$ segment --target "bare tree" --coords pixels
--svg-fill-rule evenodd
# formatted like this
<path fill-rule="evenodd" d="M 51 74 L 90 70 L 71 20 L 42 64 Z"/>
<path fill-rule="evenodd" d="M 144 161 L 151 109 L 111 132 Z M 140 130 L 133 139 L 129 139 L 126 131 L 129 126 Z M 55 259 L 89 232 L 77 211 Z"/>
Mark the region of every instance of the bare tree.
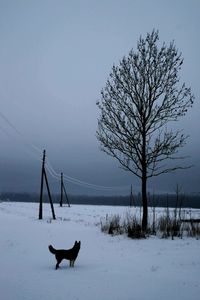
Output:
<path fill-rule="evenodd" d="M 183 62 L 182 54 L 178 52 L 173 42 L 168 46 L 164 43 L 159 47 L 158 43 L 159 39 L 158 31 L 153 30 L 149 35 L 149 32 L 144 40 L 141 36 L 137 44 L 137 52 L 131 50 L 128 55 L 119 62 L 119 66 L 114 65 L 105 86 L 101 92 L 101 98 L 97 103 L 101 113 L 98 121 L 97 138 L 100 142 L 101 150 L 117 159 L 123 169 L 131 172 L 141 179 L 142 187 L 143 216 L 142 223 L 143 230 L 147 230 L 148 214 L 147 191 L 147 179 L 154 176 L 185 168 L 181 165 L 165 164 L 165 160 L 180 159 L 184 157 L 177 156 L 178 149 L 185 144 L 187 137 L 179 130 L 171 130 L 167 128 L 168 121 L 176 121 L 185 115 L 188 109 L 192 106 L 194 97 L 191 92 L 191 89 L 186 87 L 184 82 L 181 86 L 178 74 Z"/>

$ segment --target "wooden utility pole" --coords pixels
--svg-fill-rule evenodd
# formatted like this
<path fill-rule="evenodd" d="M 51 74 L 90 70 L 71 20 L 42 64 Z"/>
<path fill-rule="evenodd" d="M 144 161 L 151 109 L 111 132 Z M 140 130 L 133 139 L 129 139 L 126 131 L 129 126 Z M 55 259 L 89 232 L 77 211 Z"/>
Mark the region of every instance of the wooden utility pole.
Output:
<path fill-rule="evenodd" d="M 42 219 L 43 217 L 43 189 L 44 179 L 45 179 L 47 190 L 51 207 L 53 219 L 57 219 L 56 218 L 54 210 L 53 204 L 49 187 L 47 176 L 45 168 L 45 164 L 46 152 L 44 149 L 43 154 L 42 168 L 41 177 L 41 182 L 40 197 L 39 214 L 39 219 Z"/>
<path fill-rule="evenodd" d="M 67 201 L 68 205 L 69 208 L 70 206 L 69 199 L 68 198 L 64 184 L 63 177 L 63 173 L 61 173 L 61 194 L 60 207 L 62 207 L 63 201 L 63 192 L 64 190 L 65 197 Z"/>
<path fill-rule="evenodd" d="M 41 175 L 41 183 L 40 194 L 40 198 L 39 213 L 39 219 L 42 219 L 43 217 L 43 207 L 42 209 L 43 201 L 43 183 L 44 179 L 43 181 L 44 176 L 42 175 L 44 175 L 45 161 L 46 152 L 44 149 L 43 154 L 42 168 Z"/>
<path fill-rule="evenodd" d="M 63 201 L 63 173 L 61 173 L 61 196 L 60 203 L 60 207 L 62 207 Z"/>
<path fill-rule="evenodd" d="M 47 177 L 45 169 L 44 170 L 44 175 L 46 183 L 48 194 L 51 207 L 53 219 L 56 219 L 54 209 L 52 200 L 50 191 Z"/>

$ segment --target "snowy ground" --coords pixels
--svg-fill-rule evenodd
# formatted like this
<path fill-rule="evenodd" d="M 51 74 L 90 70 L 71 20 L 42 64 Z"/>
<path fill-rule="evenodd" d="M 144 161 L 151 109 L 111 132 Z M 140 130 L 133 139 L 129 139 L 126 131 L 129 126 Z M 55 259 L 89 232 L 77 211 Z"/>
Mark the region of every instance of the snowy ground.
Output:
<path fill-rule="evenodd" d="M 74 205 L 70 208 L 55 206 L 57 220 L 53 221 L 49 220 L 51 216 L 49 205 L 44 204 L 44 220 L 38 220 L 38 204 L 1 202 L 0 208 L 0 299 L 5 300 L 74 300 L 78 299 L 93 300 L 167 300 L 171 299 L 182 300 L 195 300 L 200 299 L 200 240 L 190 238 L 171 240 L 164 240 L 154 237 L 144 240 L 131 240 L 124 236 L 111 237 L 102 233 L 97 225 L 103 216 L 116 213 L 124 214 L 129 209 L 122 207 L 88 206 Z M 48 250 L 49 243 L 58 248 L 70 248 L 76 240 L 81 240 L 82 246 L 74 268 L 69 268 L 68 262 L 61 262 L 61 269 L 55 270 L 55 258 Z"/>

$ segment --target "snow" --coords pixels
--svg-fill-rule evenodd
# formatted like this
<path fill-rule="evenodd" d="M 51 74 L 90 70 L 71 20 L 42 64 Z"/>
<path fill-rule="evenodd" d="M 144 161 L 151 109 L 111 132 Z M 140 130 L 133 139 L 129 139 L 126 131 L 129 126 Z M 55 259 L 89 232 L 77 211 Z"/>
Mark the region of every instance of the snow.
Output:
<path fill-rule="evenodd" d="M 44 220 L 38 220 L 38 211 L 39 205 L 35 203 L 23 203 L 1 202 L 0 207 L 0 299 L 5 300 L 34 300 L 38 299 L 47 300 L 75 300 L 80 299 L 95 300 L 155 300 L 159 299 L 166 300 L 172 299 L 181 300 L 198 300 L 200 293 L 200 257 L 199 253 L 200 245 L 200 240 L 189 238 L 170 240 L 166 240 L 155 237 L 141 240 L 133 240 L 123 236 L 110 236 L 102 233 L 99 224 L 101 218 L 114 213 L 125 214 L 129 209 L 125 207 L 115 207 L 80 205 L 74 205 L 70 208 L 55 206 L 57 220 L 51 220 L 51 213 L 49 204 L 44 204 Z M 69 248 L 73 245 L 75 240 L 81 240 L 81 249 L 74 268 L 70 268 L 67 261 L 62 262 L 59 269 L 55 270 L 55 258 L 49 251 L 47 245 L 51 244 L 56 248 Z"/>

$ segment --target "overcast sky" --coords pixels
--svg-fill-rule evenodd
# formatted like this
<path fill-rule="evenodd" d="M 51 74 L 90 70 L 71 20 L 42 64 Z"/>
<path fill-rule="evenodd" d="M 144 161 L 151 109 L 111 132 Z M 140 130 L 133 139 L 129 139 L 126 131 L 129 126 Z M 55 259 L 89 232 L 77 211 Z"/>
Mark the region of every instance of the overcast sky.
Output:
<path fill-rule="evenodd" d="M 28 191 L 39 193 L 42 150 L 46 149 L 48 158 L 55 171 L 92 184 L 103 186 L 123 186 L 122 190 L 113 190 L 115 194 L 129 193 L 128 187 L 132 183 L 136 192 L 140 188 L 138 180 L 132 175 L 120 169 L 118 163 L 113 159 L 100 151 L 98 142 L 96 138 L 97 120 L 99 113 L 96 102 L 100 97 L 100 90 L 105 84 L 113 63 L 118 64 L 119 60 L 131 50 L 135 49 L 140 35 L 144 36 L 154 28 L 159 30 L 160 41 L 168 43 L 174 39 L 177 47 L 182 53 L 184 61 L 180 75 L 183 82 L 190 86 L 195 96 L 195 104 L 186 117 L 178 124 L 190 137 L 183 153 L 190 156 L 187 163 L 195 165 L 192 169 L 160 177 L 149 182 L 149 189 L 159 191 L 173 191 L 176 183 L 181 184 L 186 192 L 200 192 L 200 147 L 199 130 L 200 104 L 199 100 L 200 90 L 199 78 L 200 62 L 200 1 L 196 0 L 162 0 L 122 0 L 81 1 L 71 0 L 0 0 L 0 138 L 0 192 L 7 191 Z M 70 193 L 96 193 L 96 191 L 66 182 L 67 188 Z M 59 191 L 59 182 L 50 178 L 52 191 Z M 108 191 L 100 191 L 99 194 L 108 194 Z"/>

